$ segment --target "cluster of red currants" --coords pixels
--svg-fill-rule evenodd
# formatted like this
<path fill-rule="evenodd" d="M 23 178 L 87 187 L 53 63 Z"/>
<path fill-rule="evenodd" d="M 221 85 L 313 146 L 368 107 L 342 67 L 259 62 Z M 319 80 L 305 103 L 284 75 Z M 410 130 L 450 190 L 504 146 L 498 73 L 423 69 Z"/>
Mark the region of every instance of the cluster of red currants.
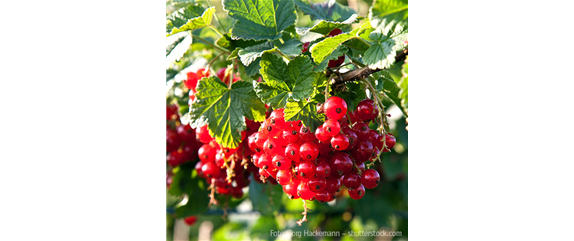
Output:
<path fill-rule="evenodd" d="M 347 118 L 347 105 L 341 97 L 331 97 L 323 104 L 323 110 L 328 119 L 313 133 L 307 127 L 303 127 L 301 121 L 284 121 L 284 109 L 275 109 L 262 125 L 259 131 L 248 136 L 248 146 L 254 153 L 252 160 L 254 165 L 259 168 L 260 176 L 274 180 L 282 186 L 285 193 L 292 199 L 317 200 L 321 202 L 332 201 L 342 185 L 348 188 L 348 194 L 352 199 L 361 199 L 365 193 L 365 188 L 371 189 L 376 187 L 380 181 L 380 174 L 375 169 L 365 169 L 365 162 L 374 160 L 384 145 L 382 137 L 374 130 L 369 129 L 368 122 L 376 118 L 378 113 L 373 101 L 368 99 L 360 102 L 357 110 L 348 113 L 352 121 Z M 396 140 L 391 134 L 386 134 L 386 151 L 393 147 Z"/>

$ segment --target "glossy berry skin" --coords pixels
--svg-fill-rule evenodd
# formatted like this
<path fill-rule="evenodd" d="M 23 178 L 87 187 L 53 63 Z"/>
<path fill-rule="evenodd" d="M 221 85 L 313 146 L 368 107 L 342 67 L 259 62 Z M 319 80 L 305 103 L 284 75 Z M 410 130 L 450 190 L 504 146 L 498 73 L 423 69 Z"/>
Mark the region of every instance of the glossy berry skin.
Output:
<path fill-rule="evenodd" d="M 325 191 L 326 183 L 326 179 L 320 178 L 313 178 L 308 181 L 309 188 L 314 192 L 316 192 Z"/>
<path fill-rule="evenodd" d="M 358 162 L 365 162 L 371 159 L 374 150 L 372 144 L 369 140 L 365 139 L 361 139 L 357 144 L 352 150 L 351 153 L 354 159 Z"/>
<path fill-rule="evenodd" d="M 273 168 L 274 167 L 272 161 L 274 156 L 265 154 L 261 156 L 259 160 L 259 167 L 260 169 L 264 169 Z"/>
<path fill-rule="evenodd" d="M 261 127 L 262 127 L 262 132 L 265 136 L 269 138 L 276 137 L 281 134 L 282 134 L 282 132 L 281 128 L 279 128 L 273 125 L 271 121 L 271 119 L 267 119 L 263 124 Z"/>
<path fill-rule="evenodd" d="M 287 144 L 287 145 L 291 143 L 296 143 L 299 139 L 299 132 L 296 130 L 292 128 L 288 128 L 290 129 L 285 129 L 283 132 L 282 137 L 285 141 Z"/>
<path fill-rule="evenodd" d="M 376 130 L 371 130 L 373 129 L 369 130 L 368 138 L 367 139 L 372 142 L 375 147 L 377 146 L 374 144 L 377 140 L 378 138 L 379 140 L 380 136 Z"/>
<path fill-rule="evenodd" d="M 340 29 L 336 28 L 329 32 L 328 37 L 332 37 L 340 34 L 344 32 Z"/>
<path fill-rule="evenodd" d="M 353 167 L 353 163 L 350 157 L 347 153 L 342 152 L 338 152 L 333 155 L 330 160 L 332 171 L 332 172 L 336 173 L 340 176 L 344 175 L 350 172 L 352 172 L 351 171 Z"/>
<path fill-rule="evenodd" d="M 328 99 L 323 106 L 325 115 L 330 119 L 336 120 L 340 120 L 341 119 L 346 115 L 347 111 L 347 105 L 345 101 L 341 98 L 336 96 L 333 96 Z"/>
<path fill-rule="evenodd" d="M 260 148 L 262 152 L 264 145 L 268 138 L 261 132 L 257 132 L 255 137 L 256 146 Z"/>
<path fill-rule="evenodd" d="M 328 67 L 331 68 L 335 68 L 339 66 L 343 63 L 344 63 L 345 59 L 345 56 L 340 56 L 338 59 L 334 60 L 330 60 L 328 63 Z"/>
<path fill-rule="evenodd" d="M 304 179 L 308 179 L 313 178 L 315 173 L 316 167 L 314 163 L 312 162 L 302 162 L 298 164 L 298 176 Z"/>
<path fill-rule="evenodd" d="M 319 141 L 324 142 L 328 142 L 331 138 L 333 136 L 328 135 L 323 126 L 321 126 L 317 128 L 315 132 L 315 136 Z"/>
<path fill-rule="evenodd" d="M 194 92 L 199 78 L 196 73 L 192 72 L 189 72 L 185 75 L 187 75 L 187 79 L 183 81 L 186 87 Z"/>
<path fill-rule="evenodd" d="M 354 130 L 357 135 L 358 138 L 361 139 L 368 139 L 369 133 L 370 130 L 368 125 L 366 123 L 360 122 L 354 125 L 352 129 Z"/>
<path fill-rule="evenodd" d="M 253 151 L 254 152 L 261 152 L 262 150 L 261 148 L 257 146 L 256 142 L 258 137 L 258 132 L 256 132 L 252 134 L 248 137 L 248 145 L 249 149 Z"/>
<path fill-rule="evenodd" d="M 187 143 L 190 143 L 195 141 L 195 131 L 188 125 L 179 125 L 176 130 L 179 136 L 182 140 L 183 141 Z"/>
<path fill-rule="evenodd" d="M 184 222 L 189 226 L 190 226 L 194 224 L 197 220 L 197 217 L 195 216 L 190 216 L 186 218 L 185 217 Z"/>
<path fill-rule="evenodd" d="M 306 142 L 312 142 L 316 140 L 316 138 L 314 134 L 306 127 L 302 127 L 299 131 L 299 141 L 302 144 Z"/>
<path fill-rule="evenodd" d="M 220 172 L 220 168 L 216 166 L 217 165 L 213 162 L 206 162 L 208 163 L 204 163 L 202 167 L 202 171 L 205 176 L 209 178 L 216 178 L 218 177 Z"/>
<path fill-rule="evenodd" d="M 343 151 L 347 149 L 349 145 L 349 139 L 343 133 L 339 133 L 332 138 L 330 142 L 333 149 L 340 151 Z"/>
<path fill-rule="evenodd" d="M 357 111 L 355 110 L 356 111 L 351 111 L 348 113 L 348 117 L 352 124 L 364 121 L 357 115 Z"/>
<path fill-rule="evenodd" d="M 348 188 L 358 188 L 361 183 L 361 176 L 354 172 L 353 172 L 346 174 L 343 179 L 342 184 L 346 186 Z"/>
<path fill-rule="evenodd" d="M 299 161 L 300 155 L 299 153 L 300 149 L 300 145 L 296 143 L 291 143 L 290 145 L 289 143 L 285 149 L 285 153 L 284 153 L 286 158 L 292 161 Z"/>
<path fill-rule="evenodd" d="M 298 196 L 305 200 L 311 200 L 313 197 L 314 199 L 315 193 L 309 188 L 308 183 L 309 182 L 302 181 L 298 184 L 297 191 Z"/>
<path fill-rule="evenodd" d="M 330 193 L 329 193 L 325 191 L 321 191 L 323 192 L 319 192 L 315 193 L 315 199 L 321 203 L 328 202 L 330 199 Z"/>
<path fill-rule="evenodd" d="M 291 161 L 280 155 L 277 155 L 273 157 L 272 162 L 274 167 L 279 170 L 290 170 L 291 168 Z"/>
<path fill-rule="evenodd" d="M 207 125 L 205 125 L 198 128 L 197 128 L 195 133 L 196 135 L 196 139 L 202 143 L 206 144 L 210 143 L 213 139 L 213 137 L 211 137 L 208 130 Z"/>
<path fill-rule="evenodd" d="M 216 73 L 217 76 L 223 83 L 228 84 L 232 78 L 230 73 L 224 81 L 225 73 L 225 72 L 227 69 L 225 66 L 224 68 L 220 68 Z"/>
<path fill-rule="evenodd" d="M 358 168 L 361 172 L 365 171 L 365 164 L 363 163 L 356 163 Z"/>
<path fill-rule="evenodd" d="M 372 189 L 376 187 L 380 182 L 380 176 L 378 172 L 376 170 L 372 169 L 368 169 L 363 172 L 361 178 L 361 182 L 365 188 Z"/>
<path fill-rule="evenodd" d="M 309 161 L 313 160 L 317 158 L 319 154 L 319 149 L 317 145 L 315 143 L 311 142 L 304 142 L 300 147 L 300 155 L 301 159 L 305 161 Z"/>
<path fill-rule="evenodd" d="M 278 153 L 278 152 L 280 149 L 280 145 L 277 144 L 275 139 L 269 139 L 264 143 L 263 150 L 267 155 L 271 155 L 284 154 L 282 153 Z"/>
<path fill-rule="evenodd" d="M 324 160 L 326 161 L 318 161 L 316 167 L 315 176 L 318 178 L 325 178 L 325 179 L 329 177 L 331 173 L 331 168 L 329 164 L 327 162 L 325 158 Z M 320 158 L 317 160 L 322 159 L 324 158 Z"/>
<path fill-rule="evenodd" d="M 276 177 L 276 181 L 281 185 L 286 185 L 290 183 L 292 178 L 292 171 L 290 170 L 279 170 L 277 173 Z"/>
<path fill-rule="evenodd" d="M 290 199 L 298 199 L 299 197 L 299 195 L 297 193 L 297 189 L 300 182 L 298 179 L 292 179 L 288 184 L 284 185 L 283 186 L 283 191 L 287 194 Z M 278 174 L 279 176 L 279 173 Z"/>
<path fill-rule="evenodd" d="M 363 198 L 365 194 L 365 189 L 363 185 L 362 184 L 357 188 L 348 189 L 348 193 L 350 197 L 356 200 Z"/>
<path fill-rule="evenodd" d="M 310 42 L 307 42 L 303 43 L 302 53 L 304 53 L 308 51 L 309 50 L 309 46 Z"/>
<path fill-rule="evenodd" d="M 203 163 L 201 162 L 197 162 L 195 166 L 195 169 L 199 177 L 206 178 L 202 171 L 202 169 Z"/>
<path fill-rule="evenodd" d="M 260 167 L 259 164 L 259 159 L 260 159 L 262 155 L 266 155 L 262 152 L 258 152 L 254 154 L 253 154 L 252 158 L 252 162 L 254 166 L 258 168 Z"/>
<path fill-rule="evenodd" d="M 374 101 L 370 99 L 365 99 L 358 103 L 356 113 L 358 117 L 365 121 L 370 121 L 376 118 L 377 117 L 379 112 L 377 108 Z"/>
<path fill-rule="evenodd" d="M 169 154 L 166 158 L 167 162 L 170 166 L 174 167 L 178 166 L 182 164 L 186 161 L 185 158 L 185 156 L 183 152 L 173 151 L 169 153 Z"/>
<path fill-rule="evenodd" d="M 387 133 L 385 137 L 386 139 L 386 143 L 387 149 L 384 150 L 384 152 L 390 152 L 388 151 L 394 147 L 396 143 L 396 139 L 395 136 L 389 133 Z"/>
<path fill-rule="evenodd" d="M 179 147 L 180 146 L 182 141 L 181 139 L 175 130 L 171 129 L 166 131 L 166 150 L 167 152 L 176 151 Z"/>
<path fill-rule="evenodd" d="M 269 117 L 270 121 L 271 124 L 276 127 L 280 129 L 284 129 L 289 127 L 289 124 L 285 122 L 284 117 L 284 110 L 283 108 L 279 108 L 279 109 L 274 110 Z"/>
<path fill-rule="evenodd" d="M 341 183 L 339 179 L 334 177 L 329 177 L 331 178 L 326 179 L 326 188 L 325 186 L 326 191 L 330 193 L 334 193 L 338 191 L 340 189 L 341 185 Z"/>
<path fill-rule="evenodd" d="M 167 105 L 166 110 L 166 120 L 170 120 L 174 119 L 175 115 L 176 115 L 178 110 L 176 105 Z"/>
<path fill-rule="evenodd" d="M 212 146 L 208 144 L 205 144 L 199 148 L 198 153 L 199 159 L 204 163 L 209 162 L 213 162 L 215 161 L 216 151 Z"/>
<path fill-rule="evenodd" d="M 345 127 L 347 128 L 342 128 L 342 131 L 344 135 L 348 138 L 349 144 L 347 149 L 345 150 L 351 150 L 355 145 L 358 137 L 355 131 L 354 132 L 351 128 Z"/>
<path fill-rule="evenodd" d="M 340 125 L 338 121 L 333 119 L 329 119 L 324 122 L 322 126 L 326 134 L 331 137 L 335 136 L 335 135 L 340 133 L 340 129 L 341 129 Z"/>

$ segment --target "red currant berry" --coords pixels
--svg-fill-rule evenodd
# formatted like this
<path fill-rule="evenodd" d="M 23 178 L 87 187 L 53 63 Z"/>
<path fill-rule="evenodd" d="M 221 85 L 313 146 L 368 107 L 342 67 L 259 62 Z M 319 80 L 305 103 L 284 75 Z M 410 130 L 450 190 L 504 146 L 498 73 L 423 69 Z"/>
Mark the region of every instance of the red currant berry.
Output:
<path fill-rule="evenodd" d="M 311 142 L 304 142 L 300 147 L 300 156 L 303 160 L 308 161 L 309 161 L 313 160 L 317 158 L 319 154 L 319 149 L 315 143 Z"/>
<path fill-rule="evenodd" d="M 363 140 L 358 141 L 356 147 L 352 149 L 351 153 L 354 159 L 358 162 L 365 162 L 371 159 L 374 149 L 372 144 L 369 140 L 365 139 L 361 139 Z"/>
<path fill-rule="evenodd" d="M 299 132 L 296 130 L 292 128 L 291 128 L 284 130 L 282 136 L 285 141 L 288 145 L 290 143 L 295 143 L 298 141 L 299 137 Z"/>
<path fill-rule="evenodd" d="M 272 162 L 274 167 L 279 170 L 290 170 L 291 168 L 291 161 L 282 156 L 278 155 L 277 155 L 273 157 Z"/>
<path fill-rule="evenodd" d="M 293 128 L 299 132 L 301 130 L 302 126 L 302 121 L 300 120 L 296 120 L 298 121 L 294 121 L 288 122 L 290 127 Z"/>
<path fill-rule="evenodd" d="M 201 79 L 205 77 L 209 77 L 210 76 L 209 71 L 208 72 L 205 68 L 201 68 L 196 72 L 196 76 L 197 75 L 199 79 Z"/>
<path fill-rule="evenodd" d="M 359 139 L 368 139 L 369 131 L 370 131 L 369 127 L 366 123 L 360 122 L 354 125 L 352 129 L 354 130 L 357 135 Z"/>
<path fill-rule="evenodd" d="M 264 146 L 264 144 L 267 140 L 268 138 L 261 132 L 257 132 L 255 137 L 256 146 L 259 147 L 260 150 L 263 150 Z"/>
<path fill-rule="evenodd" d="M 298 173 L 299 177 L 306 179 L 308 179 L 313 178 L 316 168 L 315 164 L 312 162 L 302 162 L 298 164 Z"/>
<path fill-rule="evenodd" d="M 283 186 L 283 191 L 287 194 L 290 199 L 298 199 L 299 197 L 298 192 L 297 194 L 297 189 L 300 182 L 300 180 L 293 178 L 292 178 L 291 182 Z"/>
<path fill-rule="evenodd" d="M 271 123 L 271 119 L 267 119 L 263 124 L 261 127 L 262 127 L 263 134 L 269 138 L 277 137 L 278 135 L 282 134 L 281 128 L 279 128 L 275 126 Z"/>
<path fill-rule="evenodd" d="M 203 172 L 202 173 L 202 169 L 203 163 L 201 162 L 197 162 L 195 166 L 195 169 L 199 177 L 205 178 L 205 176 Z"/>
<path fill-rule="evenodd" d="M 176 151 L 179 147 L 180 146 L 182 141 L 181 139 L 175 130 L 171 129 L 170 129 L 166 131 L 166 150 L 167 152 Z"/>
<path fill-rule="evenodd" d="M 315 193 L 309 188 L 308 183 L 309 182 L 301 181 L 298 186 L 297 191 L 298 196 L 305 200 L 311 200 L 313 197 L 314 199 Z"/>
<path fill-rule="evenodd" d="M 378 116 L 378 112 L 379 112 L 375 105 L 374 101 L 369 99 L 365 99 L 358 103 L 357 108 L 357 112 L 355 113 L 359 116 L 358 117 L 365 121 L 369 121 L 374 119 Z"/>
<path fill-rule="evenodd" d="M 284 129 L 289 127 L 289 125 L 285 122 L 284 117 L 284 110 L 285 109 L 281 108 L 273 111 L 269 117 L 270 121 L 271 124 L 276 127 L 280 129 Z"/>
<path fill-rule="evenodd" d="M 187 143 L 190 143 L 195 141 L 195 131 L 188 125 L 181 125 L 177 127 L 177 133 L 182 140 Z"/>
<path fill-rule="evenodd" d="M 365 164 L 363 163 L 356 163 L 358 168 L 361 172 L 365 171 Z"/>
<path fill-rule="evenodd" d="M 280 145 L 279 146 L 276 142 L 276 139 L 268 139 L 264 144 L 264 145 L 263 149 L 266 154 L 269 155 L 284 154 L 282 153 L 278 153 Z"/>
<path fill-rule="evenodd" d="M 353 166 L 353 163 L 351 159 L 347 153 L 342 152 L 338 152 L 333 155 L 333 156 L 330 161 L 331 165 L 331 169 L 340 176 L 341 176 L 348 173 L 352 170 Z"/>
<path fill-rule="evenodd" d="M 236 188 L 231 188 L 231 192 L 232 196 L 233 197 L 237 199 L 239 199 L 244 196 L 242 195 L 244 194 L 242 189 L 239 187 L 234 187 Z"/>
<path fill-rule="evenodd" d="M 173 151 L 169 153 L 169 154 L 166 158 L 168 164 L 173 167 L 179 166 L 185 162 L 185 156 L 183 152 Z"/>
<path fill-rule="evenodd" d="M 352 124 L 364 121 L 358 116 L 356 111 L 350 111 L 348 115 L 348 117 Z"/>
<path fill-rule="evenodd" d="M 315 136 L 319 141 L 324 142 L 328 142 L 331 138 L 331 136 L 327 134 L 327 133 L 323 127 L 324 126 L 321 126 L 317 128 L 315 132 Z"/>
<path fill-rule="evenodd" d="M 367 139 L 372 142 L 370 143 L 375 143 L 380 136 L 376 130 L 369 130 L 368 136 Z"/>
<path fill-rule="evenodd" d="M 365 194 L 365 189 L 363 185 L 362 184 L 357 188 L 348 189 L 349 196 L 354 199 L 357 200 L 363 198 Z"/>
<path fill-rule="evenodd" d="M 338 191 L 339 191 L 340 187 L 341 187 L 341 183 L 339 179 L 340 178 L 330 177 L 326 179 L 326 185 L 325 190 L 330 193 L 334 193 Z"/>
<path fill-rule="evenodd" d="M 185 86 L 189 89 L 195 92 L 196 88 L 199 78 L 196 73 L 192 72 L 189 72 L 185 75 L 187 75 L 187 79 L 185 80 L 184 81 Z"/>
<path fill-rule="evenodd" d="M 330 119 L 337 120 L 339 120 L 346 116 L 347 110 L 347 105 L 345 101 L 341 98 L 336 96 L 333 96 L 328 99 L 323 106 L 325 115 Z"/>
<path fill-rule="evenodd" d="M 328 67 L 331 68 L 335 68 L 339 66 L 343 63 L 344 63 L 345 59 L 345 55 L 341 56 L 336 60 L 330 60 L 328 63 Z"/>
<path fill-rule="evenodd" d="M 318 161 L 316 167 L 315 176 L 318 178 L 327 178 L 329 177 L 331 172 L 331 168 L 326 159 L 322 158 L 318 158 Z"/>
<path fill-rule="evenodd" d="M 361 183 L 361 176 L 354 172 L 353 172 L 346 174 L 343 179 L 342 184 L 346 186 L 348 188 L 358 188 Z"/>
<path fill-rule="evenodd" d="M 217 166 L 221 168 L 225 167 L 225 163 L 224 154 L 220 152 L 221 153 L 217 153 L 215 157 L 215 161 L 214 161 L 216 165 Z"/>
<path fill-rule="evenodd" d="M 292 171 L 290 170 L 279 170 L 277 173 L 276 177 L 276 181 L 281 185 L 286 185 L 290 183 L 292 178 Z"/>
<path fill-rule="evenodd" d="M 336 135 L 340 133 L 340 129 L 341 129 L 339 122 L 333 119 L 329 119 L 324 122 L 322 126 L 327 135 L 331 137 Z"/>
<path fill-rule="evenodd" d="M 306 127 L 302 127 L 299 132 L 299 141 L 303 143 L 308 142 L 314 142 L 316 139 L 315 135 Z"/>
<path fill-rule="evenodd" d="M 223 83 L 228 84 L 229 84 L 230 80 L 232 79 L 231 74 L 228 74 L 227 78 L 224 81 L 225 73 L 227 69 L 225 66 L 224 68 L 220 68 L 216 73 L 217 76 Z"/>
<path fill-rule="evenodd" d="M 380 176 L 378 172 L 376 170 L 372 169 L 368 169 L 363 172 L 361 178 L 361 182 L 365 188 L 372 189 L 376 187 L 380 182 Z"/>
<path fill-rule="evenodd" d="M 185 217 L 184 222 L 189 226 L 190 226 L 194 224 L 197 220 L 197 217 L 195 216 L 190 216 L 186 218 Z"/>
<path fill-rule="evenodd" d="M 259 164 L 258 162 L 260 168 L 265 170 L 266 169 L 274 168 L 273 167 L 272 161 L 274 156 L 265 154 L 263 156 L 262 154 L 259 160 Z"/>
<path fill-rule="evenodd" d="M 349 139 L 344 134 L 340 133 L 339 133 L 332 138 L 330 142 L 333 149 L 340 151 L 346 150 L 349 145 Z"/>
<path fill-rule="evenodd" d="M 196 139 L 202 143 L 206 144 L 210 143 L 213 139 L 213 137 L 211 137 L 208 130 L 207 125 L 205 125 L 196 129 Z"/>
<path fill-rule="evenodd" d="M 205 163 L 208 162 L 213 162 L 215 161 L 216 149 L 210 145 L 209 144 L 205 144 L 199 148 L 198 153 L 199 159 L 202 160 L 200 161 Z"/>
<path fill-rule="evenodd" d="M 252 134 L 248 137 L 248 145 L 249 149 L 253 151 L 254 152 L 258 152 L 262 151 L 262 149 L 258 147 L 256 143 L 258 136 L 258 132 L 256 132 Z"/>
<path fill-rule="evenodd" d="M 320 202 L 321 203 L 328 202 L 330 198 L 330 193 L 329 193 L 325 191 L 321 191 L 323 192 L 319 192 L 315 193 L 315 196 L 316 200 Z"/>
<path fill-rule="evenodd" d="M 342 131 L 344 135 L 348 138 L 349 144 L 347 150 L 350 150 L 355 147 L 356 141 L 358 137 L 355 131 L 348 127 L 344 128 L 342 128 Z"/>
<path fill-rule="evenodd" d="M 213 162 L 206 162 L 208 163 L 204 163 L 202 167 L 202 171 L 206 177 L 211 178 L 216 178 L 218 177 L 220 172 L 220 168 L 216 166 L 217 165 Z"/>
<path fill-rule="evenodd" d="M 167 105 L 166 110 L 167 118 L 165 119 L 170 120 L 175 119 L 175 117 L 177 114 L 178 109 L 176 105 Z"/>
<path fill-rule="evenodd" d="M 387 133 L 385 137 L 386 139 L 386 143 L 387 149 L 384 150 L 384 152 L 390 152 L 388 151 L 394 147 L 396 143 L 396 139 L 395 136 L 389 133 Z"/>
<path fill-rule="evenodd" d="M 336 29 L 331 30 L 328 35 L 328 37 L 332 37 L 340 34 L 344 32 L 340 29 L 336 28 Z"/>
<path fill-rule="evenodd" d="M 259 167 L 259 160 L 263 154 L 264 156 L 265 154 L 261 152 L 257 152 L 259 153 L 255 153 L 252 157 L 252 161 L 253 165 L 257 167 L 258 169 Z"/>
<path fill-rule="evenodd" d="M 289 143 L 285 149 L 285 153 L 284 153 L 286 158 L 292 161 L 297 161 L 298 163 L 300 156 L 299 152 L 300 150 L 300 145 L 296 143 L 291 143 L 290 145 Z"/>
<path fill-rule="evenodd" d="M 318 192 L 326 190 L 325 189 L 326 184 L 326 180 L 322 178 L 313 178 L 308 181 L 309 188 L 314 192 Z"/>

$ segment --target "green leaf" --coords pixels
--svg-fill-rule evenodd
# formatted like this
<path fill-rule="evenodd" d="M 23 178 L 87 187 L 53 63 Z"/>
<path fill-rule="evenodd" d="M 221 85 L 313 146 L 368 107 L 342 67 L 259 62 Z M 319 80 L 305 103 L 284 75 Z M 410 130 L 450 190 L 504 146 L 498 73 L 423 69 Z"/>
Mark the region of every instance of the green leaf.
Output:
<path fill-rule="evenodd" d="M 348 52 L 348 48 L 342 45 L 339 46 L 339 47 L 332 52 L 320 63 L 313 69 L 313 71 L 318 72 L 320 72 L 325 71 L 328 66 L 329 61 L 332 60 L 338 59 L 339 57 L 344 55 Z"/>
<path fill-rule="evenodd" d="M 374 0 L 373 4 L 370 8 L 368 17 L 371 21 L 372 25 L 377 28 L 384 20 L 388 21 L 393 20 L 404 22 L 408 22 L 408 0 Z"/>
<path fill-rule="evenodd" d="M 289 100 L 298 101 L 308 98 L 313 91 L 312 84 L 316 77 L 312 70 L 313 66 L 312 62 L 308 56 L 298 56 L 293 60 L 286 64 L 281 57 L 271 54 L 264 54 L 260 62 L 261 72 L 264 82 L 256 83 L 255 90 L 258 96 L 267 104 L 275 108 L 283 108 Z"/>
<path fill-rule="evenodd" d="M 232 39 L 230 33 L 227 33 L 217 39 L 216 42 L 217 45 L 231 51 L 235 50 L 237 48 L 247 48 L 247 47 L 256 45 L 261 44 L 265 42 L 264 40 L 259 41 L 249 40 L 236 39 Z"/>
<path fill-rule="evenodd" d="M 262 184 L 255 181 L 251 181 L 249 187 L 249 198 L 253 206 L 253 209 L 260 212 L 263 215 L 272 215 L 274 210 L 279 210 L 282 204 L 281 199 L 284 194 L 281 185 L 273 185 L 269 183 L 265 184 Z"/>
<path fill-rule="evenodd" d="M 196 5 L 189 5 L 171 14 L 167 19 L 168 36 L 181 32 L 197 29 L 210 25 L 213 15 L 215 12 L 215 7 L 208 8 L 203 11 L 203 7 Z"/>
<path fill-rule="evenodd" d="M 391 39 L 387 39 L 387 41 L 381 42 L 377 42 L 370 47 L 363 55 L 363 62 L 368 65 L 369 68 L 374 69 L 382 69 L 390 67 L 390 65 L 394 63 L 396 54 L 394 50 L 395 41 Z M 370 36 L 376 35 L 374 31 Z"/>
<path fill-rule="evenodd" d="M 187 163 L 180 165 L 172 178 L 172 183 L 169 190 L 170 195 L 179 196 L 186 194 L 190 197 L 195 197 L 189 200 L 187 204 L 176 209 L 176 215 L 181 218 L 199 214 L 207 211 L 209 201 L 207 187 L 203 178 L 200 178 L 194 170 L 195 162 L 187 162 Z"/>
<path fill-rule="evenodd" d="M 353 14 L 347 19 L 341 22 L 334 21 L 322 20 L 311 28 L 306 31 L 310 31 L 326 35 L 330 32 L 335 29 L 341 29 L 354 23 L 358 23 L 358 16 L 357 14 Z"/>
<path fill-rule="evenodd" d="M 264 121 L 265 117 L 265 108 L 263 103 L 257 97 L 251 83 L 244 81 L 239 81 L 232 84 L 230 89 L 219 78 L 213 77 L 202 78 L 199 83 L 197 88 L 196 99 L 192 104 L 190 110 L 190 124 L 193 128 L 197 128 L 207 124 L 210 134 L 215 137 L 216 141 L 224 147 L 233 148 L 237 147 L 241 140 L 241 136 L 240 132 L 246 129 L 245 118 L 257 121 Z"/>
<path fill-rule="evenodd" d="M 407 108 L 408 110 L 408 55 L 407 57 L 401 71 L 403 75 L 398 84 L 398 86 L 402 89 L 399 93 L 400 98 L 402 99 L 401 104 Z"/>
<path fill-rule="evenodd" d="M 383 91 L 390 100 L 402 111 L 405 116 L 407 116 L 406 106 L 404 106 L 401 97 L 399 93 L 401 89 L 388 73 L 381 71 L 383 76 L 380 77 L 377 81 L 377 85 L 376 87 L 377 91 Z"/>
<path fill-rule="evenodd" d="M 260 58 L 256 60 L 249 65 L 247 66 L 245 66 L 245 72 L 247 76 L 253 76 L 259 73 L 260 67 L 260 63 L 261 59 Z"/>
<path fill-rule="evenodd" d="M 177 46 L 183 42 L 183 40 L 188 36 L 182 36 L 176 39 L 176 40 L 166 47 L 166 56 L 168 56 Z"/>
<path fill-rule="evenodd" d="M 249 65 L 258 58 L 259 58 L 265 53 L 277 51 L 281 51 L 283 53 L 287 55 L 295 56 L 301 54 L 302 50 L 301 47 L 302 43 L 298 40 L 294 39 L 290 39 L 283 44 L 278 41 L 274 43 L 270 41 L 257 45 L 248 47 L 244 49 L 242 49 L 238 52 L 240 59 L 245 66 Z"/>
<path fill-rule="evenodd" d="M 329 37 L 316 44 L 311 47 L 310 51 L 315 62 L 318 64 L 325 60 L 326 58 L 330 56 L 332 52 L 336 50 L 341 44 L 351 39 L 356 38 L 361 38 L 357 36 L 363 31 L 371 27 L 369 21 L 366 21 L 360 28 L 355 29 L 348 33 L 343 33 L 333 37 Z"/>
<path fill-rule="evenodd" d="M 292 121 L 301 120 L 305 126 L 311 130 L 314 133 L 317 127 L 319 127 L 325 120 L 324 114 L 318 114 L 316 108 L 317 102 L 313 100 L 310 101 L 305 100 L 297 102 L 288 102 L 285 108 L 284 113 L 284 117 L 286 121 Z"/>
<path fill-rule="evenodd" d="M 359 102 L 367 98 L 366 93 L 362 85 L 357 82 L 353 81 L 352 82 L 348 82 L 345 84 L 347 91 L 339 92 L 335 95 L 344 99 L 347 104 L 348 109 L 351 110 L 355 110 Z"/>
<path fill-rule="evenodd" d="M 304 13 L 310 16 L 312 20 L 320 19 L 324 20 L 335 21 L 343 21 L 350 18 L 353 14 L 357 14 L 354 10 L 346 6 L 341 5 L 334 0 L 329 0 L 322 3 L 312 3 L 309 1 L 299 0 L 295 0 L 295 3 L 300 10 Z"/>
<path fill-rule="evenodd" d="M 294 24 L 297 18 L 295 7 L 292 0 L 223 0 L 224 10 L 228 11 L 229 16 L 237 21 L 233 24 L 232 35 L 232 39 L 275 40 L 281 38 L 282 31 Z"/>

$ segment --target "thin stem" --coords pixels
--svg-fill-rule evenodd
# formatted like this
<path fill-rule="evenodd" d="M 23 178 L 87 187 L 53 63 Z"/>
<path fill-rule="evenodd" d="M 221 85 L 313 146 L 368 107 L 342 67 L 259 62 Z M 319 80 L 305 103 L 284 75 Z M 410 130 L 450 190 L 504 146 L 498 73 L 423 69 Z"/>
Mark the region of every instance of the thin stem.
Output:
<path fill-rule="evenodd" d="M 379 153 L 377 158 L 380 162 L 380 157 L 384 151 L 387 147 L 386 142 L 386 138 L 387 132 L 385 128 L 385 124 L 386 116 L 384 112 L 384 106 L 378 97 L 377 92 L 368 80 L 364 79 L 362 79 L 366 84 L 372 93 L 375 100 L 380 110 L 379 115 L 381 124 L 380 122 L 379 131 L 380 129 L 382 136 L 383 134 L 383 144 L 382 149 Z M 371 78 L 373 77 L 368 77 Z"/>
<path fill-rule="evenodd" d="M 304 215 L 303 218 L 298 221 L 297 222 L 298 225 L 301 226 L 303 222 L 307 221 L 306 217 L 307 215 L 307 211 L 308 209 L 306 204 L 306 200 L 302 200 L 304 204 L 304 212 L 302 214 Z"/>
<path fill-rule="evenodd" d="M 220 51 L 229 55 L 230 53 L 230 52 L 217 46 L 202 38 L 196 35 L 191 34 L 192 38 L 195 38 L 199 40 L 216 49 Z"/>
<path fill-rule="evenodd" d="M 216 28 L 212 25 L 208 25 L 209 27 L 215 31 L 221 36 L 223 36 L 223 34 Z"/>
<path fill-rule="evenodd" d="M 222 24 L 217 15 L 217 13 L 214 13 L 215 18 L 218 23 L 218 25 L 222 27 L 224 31 L 224 32 L 228 32 L 227 31 L 226 27 Z M 208 7 L 212 7 L 211 2 L 210 0 L 206 0 L 205 2 L 207 3 Z"/>
<path fill-rule="evenodd" d="M 287 55 L 286 55 L 279 50 L 277 49 L 276 49 L 273 51 L 279 54 L 279 55 L 289 60 L 290 61 L 294 60 L 292 59 L 294 58 L 292 58 Z"/>
<path fill-rule="evenodd" d="M 211 66 L 220 56 L 224 54 L 225 53 L 221 53 L 219 54 L 215 57 L 208 63 L 207 67 L 206 67 L 209 72 Z"/>
<path fill-rule="evenodd" d="M 353 37 L 356 39 L 357 39 L 365 44 L 370 47 L 371 45 L 371 44 L 365 41 L 365 40 L 358 36 Z"/>

